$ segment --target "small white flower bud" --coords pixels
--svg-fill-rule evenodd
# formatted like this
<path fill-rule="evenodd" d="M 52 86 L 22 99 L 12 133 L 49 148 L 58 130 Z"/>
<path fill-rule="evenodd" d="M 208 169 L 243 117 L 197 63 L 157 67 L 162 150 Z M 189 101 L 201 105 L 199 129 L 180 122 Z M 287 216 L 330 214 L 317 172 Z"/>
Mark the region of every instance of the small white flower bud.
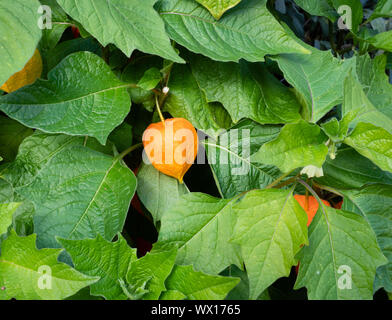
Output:
<path fill-rule="evenodd" d="M 323 169 L 312 165 L 310 165 L 303 168 L 300 173 L 302 174 L 306 174 L 309 178 L 316 177 L 321 177 L 325 174 L 323 174 Z"/>
<path fill-rule="evenodd" d="M 170 89 L 169 87 L 165 86 L 162 90 L 162 91 L 165 95 L 168 94 L 168 93 Z"/>

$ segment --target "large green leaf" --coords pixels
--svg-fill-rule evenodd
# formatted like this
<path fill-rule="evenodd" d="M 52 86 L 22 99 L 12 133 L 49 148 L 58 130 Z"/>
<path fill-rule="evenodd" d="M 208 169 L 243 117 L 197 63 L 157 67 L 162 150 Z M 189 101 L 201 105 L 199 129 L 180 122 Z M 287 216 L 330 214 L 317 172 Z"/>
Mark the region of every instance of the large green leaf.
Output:
<path fill-rule="evenodd" d="M 252 161 L 275 165 L 280 168 L 283 172 L 288 172 L 299 167 L 303 167 L 309 165 L 313 165 L 317 167 L 322 167 L 328 153 L 328 148 L 325 144 L 327 138 L 319 126 L 302 121 L 295 124 L 289 124 L 285 125 L 276 139 L 264 144 L 257 153 L 256 153 L 251 157 Z"/>
<path fill-rule="evenodd" d="M 169 207 L 162 218 L 159 236 L 158 243 L 176 245 L 179 247 L 176 263 L 184 265 L 192 264 L 197 270 L 212 274 L 217 274 L 233 263 L 241 268 L 241 260 L 239 246 L 228 242 L 232 234 L 235 220 L 231 210 L 232 200 L 219 199 L 202 193 L 191 193 L 181 197 L 173 206 Z"/>
<path fill-rule="evenodd" d="M 119 282 L 121 279 L 125 280 L 129 266 L 136 258 L 136 250 L 129 247 L 125 239 L 119 233 L 117 242 L 110 242 L 106 240 L 99 235 L 94 239 L 75 240 L 57 239 L 58 241 L 66 250 L 70 254 L 76 270 L 86 275 L 94 277 L 100 277 L 99 281 L 91 285 L 90 289 L 90 293 L 95 296 L 102 296 L 106 299 L 111 300 L 119 300 L 126 299 Z"/>
<path fill-rule="evenodd" d="M 380 55 L 372 59 L 367 55 L 357 56 L 356 72 L 359 80 L 363 86 L 363 88 L 368 98 L 377 109 L 391 118 L 392 118 L 392 108 L 390 107 L 392 99 L 392 86 L 389 82 L 389 78 L 385 72 L 387 60 L 387 55 Z M 391 2 L 391 9 L 392 7 L 392 0 Z"/>
<path fill-rule="evenodd" d="M 303 244 L 307 244 L 307 216 L 293 196 L 293 189 L 287 190 L 270 189 L 268 190 L 257 190 L 248 192 L 244 198 L 233 206 L 237 219 L 233 235 L 233 241 L 241 246 L 242 256 L 243 256 L 249 280 L 250 291 L 249 295 L 250 299 L 255 299 L 270 285 L 278 278 L 289 275 L 291 267 L 296 264 L 295 255 Z"/>
<path fill-rule="evenodd" d="M 118 157 L 114 158 L 81 146 L 74 146 L 59 152 L 41 169 L 33 182 L 29 185 L 19 188 L 18 192 L 33 202 L 36 210 L 34 217 L 35 232 L 38 234 L 38 247 L 58 247 L 55 236 L 70 239 L 94 238 L 99 234 L 110 241 L 123 227 L 130 203 L 136 189 L 136 179 L 131 170 L 124 166 Z"/>
<path fill-rule="evenodd" d="M 214 132 L 231 124 L 231 120 L 230 117 L 225 116 L 225 111 L 220 105 L 208 103 L 204 92 L 200 87 L 196 79 L 187 65 L 175 65 L 171 73 L 169 85 L 170 89 L 170 94 L 165 103 L 165 110 L 169 112 L 173 117 L 182 117 L 188 120 L 197 128 L 206 131 L 212 131 Z"/>
<path fill-rule="evenodd" d="M 153 7 L 157 0 L 119 0 L 115 1 L 99 0 L 57 0 L 62 7 L 71 17 L 80 22 L 87 31 L 100 41 L 103 46 L 113 43 L 126 54 L 125 55 L 130 56 L 135 49 L 148 53 L 158 55 L 170 60 L 181 63 L 183 61 L 176 53 L 172 47 L 168 38 L 165 32 L 164 24 Z"/>
<path fill-rule="evenodd" d="M 360 190 L 356 191 L 348 191 L 344 192 L 345 197 L 344 206 L 346 205 L 347 199 L 353 203 L 355 212 L 357 211 L 367 218 L 376 235 L 378 243 L 383 253 L 388 259 L 388 264 L 377 269 L 377 274 L 374 287 L 374 291 L 377 291 L 380 287 L 384 287 L 387 291 L 392 292 L 392 186 L 390 185 L 375 184 L 371 186 L 367 186 Z"/>
<path fill-rule="evenodd" d="M 137 192 L 141 201 L 153 217 L 155 223 L 160 221 L 165 211 L 178 200 L 180 196 L 189 192 L 185 184 L 180 184 L 177 179 L 175 179 L 164 174 L 155 169 L 152 165 L 142 164 L 137 174 L 138 182 Z"/>
<path fill-rule="evenodd" d="M 175 290 L 182 293 L 190 300 L 223 300 L 226 296 L 238 283 L 240 279 L 231 277 L 215 276 L 201 273 L 194 270 L 192 266 L 178 266 L 176 265 L 168 279 L 166 281 L 166 286 L 168 290 Z"/>
<path fill-rule="evenodd" d="M 372 124 L 376 126 L 382 127 L 389 131 L 392 135 L 392 118 L 382 112 L 371 103 L 363 90 L 361 84 L 351 75 L 346 78 L 344 85 L 344 99 L 342 109 L 344 118 L 342 123 L 344 124 L 342 128 L 344 135 L 349 127 L 353 127 L 360 122 L 364 122 Z"/>
<path fill-rule="evenodd" d="M 191 65 L 192 71 L 199 85 L 206 94 L 207 100 L 211 102 L 215 101 L 221 102 L 228 111 L 234 122 L 238 122 L 241 118 L 249 118 L 260 123 L 270 123 L 268 124 L 295 122 L 301 118 L 299 113 L 301 108 L 300 104 L 292 91 L 281 83 L 264 67 L 253 64 L 248 64 L 244 62 L 238 63 L 228 63 L 216 62 L 201 56 L 192 56 L 191 61 Z"/>
<path fill-rule="evenodd" d="M 358 152 L 347 146 L 345 146 L 338 150 L 336 158 L 333 160 L 328 157 L 323 166 L 324 176 L 316 179 L 318 183 L 337 189 L 345 189 L 360 188 L 366 184 L 373 183 L 381 183 L 392 184 L 392 174 L 382 170 L 365 157 L 361 156 Z"/>
<path fill-rule="evenodd" d="M 266 54 L 291 53 L 309 53 L 309 51 L 299 44 L 289 35 L 268 10 L 266 6 L 267 0 L 249 0 L 243 1 L 217 22 L 206 9 L 193 0 L 164 0 L 160 2 L 159 11 L 166 24 L 166 28 L 171 38 L 193 52 L 202 54 L 218 61 L 237 61 L 242 58 L 252 62 L 263 61 Z"/>
<path fill-rule="evenodd" d="M 295 288 L 306 286 L 309 299 L 334 300 L 339 299 L 373 299 L 373 284 L 377 267 L 388 262 L 377 245 L 375 234 L 366 220 L 361 216 L 357 214 L 335 209 L 322 205 L 313 220 L 309 230 L 309 246 L 304 247 L 299 254 L 300 264 L 299 272 Z"/>
<path fill-rule="evenodd" d="M 24 140 L 20 146 L 18 155 L 15 161 L 6 166 L 2 170 L 0 167 L 0 175 L 16 189 L 29 184 L 34 180 L 42 168 L 44 168 L 49 161 L 60 152 L 76 145 L 82 146 L 86 146 L 97 151 L 110 154 L 107 149 L 109 148 L 101 145 L 93 138 L 86 139 L 82 137 L 69 136 L 65 135 L 56 135 L 44 133 L 37 131 L 34 134 Z"/>
<path fill-rule="evenodd" d="M 263 144 L 277 137 L 280 130 L 280 126 L 265 125 L 261 125 L 249 120 L 243 120 L 226 132 L 222 134 L 216 139 L 210 138 L 202 143 L 206 149 L 209 163 L 214 174 L 218 188 L 221 194 L 225 198 L 231 198 L 245 191 L 264 188 L 281 175 L 280 170 L 274 166 L 251 161 L 251 156 L 258 151 Z"/>
<path fill-rule="evenodd" d="M 126 277 L 128 284 L 135 285 L 141 282 L 147 282 L 146 289 L 148 292 L 142 298 L 146 300 L 157 300 L 162 292 L 166 290 L 165 283 L 166 280 L 172 271 L 177 253 L 177 248 L 169 250 L 161 251 L 152 251 L 148 253 L 143 257 L 133 262 L 130 267 Z"/>
<path fill-rule="evenodd" d="M 0 117 L 0 153 L 5 161 L 13 161 L 17 155 L 19 146 L 24 139 L 33 133 L 31 129 L 26 127 L 15 121 L 6 117 Z"/>
<path fill-rule="evenodd" d="M 223 14 L 229 9 L 237 5 L 241 0 L 195 0 L 198 2 L 208 9 L 210 12 L 215 18 L 216 19 L 220 19 Z"/>
<path fill-rule="evenodd" d="M 0 86 L 6 82 L 10 76 L 21 70 L 33 55 L 40 39 L 42 33 L 38 26 L 38 20 L 40 16 L 37 12 L 40 5 L 39 0 L 30 0 L 27 2 L 24 0 L 2 0 L 0 4 L 0 32 L 1 36 L 0 49 L 1 64 L 0 65 Z"/>
<path fill-rule="evenodd" d="M 21 204 L 22 203 L 11 203 L 13 202 L 5 204 L 0 204 L 0 236 L 5 233 L 7 232 L 8 227 L 12 224 L 13 216 L 13 215 L 17 209 Z"/>
<path fill-rule="evenodd" d="M 122 122 L 130 109 L 130 100 L 126 84 L 118 80 L 103 60 L 94 54 L 87 52 L 78 52 L 67 57 L 55 68 L 50 71 L 47 80 L 39 80 L 32 85 L 23 88 L 13 93 L 0 97 L 0 110 L 28 127 L 37 128 L 49 133 L 66 133 L 72 135 L 85 135 L 96 137 L 103 145 L 112 130 Z"/>
<path fill-rule="evenodd" d="M 392 172 L 392 134 L 383 128 L 374 126 L 372 124 L 360 122 L 356 127 L 352 133 L 343 141 L 352 147 L 361 154 L 371 160 L 383 170 Z"/>
<path fill-rule="evenodd" d="M 35 245 L 36 235 L 32 235 L 27 237 L 19 237 L 12 230 L 10 236 L 2 242 L 1 248 L 0 267 L 0 300 L 15 298 L 21 300 L 59 300 L 70 296 L 76 293 L 81 289 L 97 281 L 100 278 L 86 276 L 78 272 L 67 265 L 57 261 L 57 257 L 62 250 L 60 249 L 45 249 L 37 250 Z"/>
<path fill-rule="evenodd" d="M 330 51 L 320 51 L 316 49 L 312 49 L 311 55 L 291 54 L 281 54 L 276 59 L 287 80 L 296 90 L 306 105 L 304 112 L 306 118 L 312 122 L 316 122 L 335 106 L 341 103 L 343 99 L 343 83 L 348 73 L 355 65 L 355 59 L 343 60 L 339 60 L 333 56 Z"/>

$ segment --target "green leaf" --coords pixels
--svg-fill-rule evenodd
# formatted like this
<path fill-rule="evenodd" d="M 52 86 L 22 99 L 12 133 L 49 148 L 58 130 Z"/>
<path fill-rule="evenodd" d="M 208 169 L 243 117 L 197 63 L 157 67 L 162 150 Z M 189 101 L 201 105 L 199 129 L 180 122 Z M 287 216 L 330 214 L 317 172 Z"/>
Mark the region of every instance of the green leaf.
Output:
<path fill-rule="evenodd" d="M 0 66 L 0 86 L 4 84 L 13 74 L 23 69 L 26 64 L 33 55 L 36 48 L 41 37 L 42 32 L 37 23 L 40 17 L 37 12 L 40 4 L 37 0 L 30 0 L 27 2 L 24 0 L 2 0 L 0 6 L 0 14 L 1 18 L 0 25 L 1 42 L 0 51 L 0 56 L 2 60 Z"/>
<path fill-rule="evenodd" d="M 300 263 L 299 272 L 295 288 L 306 286 L 308 293 L 308 298 L 312 300 L 373 299 L 373 283 L 377 267 L 387 262 L 377 244 L 375 234 L 366 220 L 357 214 L 335 209 L 322 205 L 313 220 L 309 230 L 309 246 L 304 247 L 298 256 Z"/>
<path fill-rule="evenodd" d="M 333 118 L 326 122 L 321 124 L 321 127 L 326 135 L 334 142 L 337 143 L 343 141 L 346 135 L 346 133 L 341 129 L 340 122 L 335 118 Z"/>
<path fill-rule="evenodd" d="M 23 201 L 14 214 L 13 221 L 13 228 L 19 236 L 26 236 L 30 235 L 34 233 L 34 229 L 33 218 L 35 212 L 34 205 L 29 201 L 25 199 Z"/>
<path fill-rule="evenodd" d="M 166 25 L 166 29 L 170 37 L 175 41 L 193 52 L 202 54 L 218 61 L 238 61 L 242 58 L 252 62 L 263 61 L 266 54 L 293 53 L 309 53 L 309 51 L 295 41 L 284 29 L 269 11 L 266 6 L 267 0 L 251 0 L 243 1 L 217 22 L 206 9 L 192 0 L 166 0 L 161 2 L 158 10 Z"/>
<path fill-rule="evenodd" d="M 325 0 L 316 0 L 318 1 L 310 0 L 295 0 L 295 3 L 310 14 L 318 16 L 324 16 L 328 18 L 332 21 L 336 21 L 337 15 L 335 11 L 330 2 L 331 1 Z"/>
<path fill-rule="evenodd" d="M 127 85 L 117 79 L 105 62 L 97 56 L 88 52 L 78 52 L 67 57 L 55 68 L 49 73 L 47 81 L 39 80 L 34 84 L 2 97 L 0 101 L 0 109 L 9 116 L 29 127 L 36 128 L 52 133 L 66 133 L 70 135 L 86 135 L 96 137 L 103 145 L 111 131 L 121 123 L 130 110 L 130 98 L 126 89 Z"/>
<path fill-rule="evenodd" d="M 287 190 L 270 189 L 251 191 L 239 202 L 232 207 L 237 217 L 237 221 L 233 235 L 233 241 L 241 246 L 242 256 L 243 256 L 249 280 L 250 288 L 249 299 L 255 299 L 270 285 L 278 278 L 289 275 L 291 267 L 296 264 L 295 255 L 303 244 L 307 244 L 307 216 L 293 196 L 293 190 Z"/>
<path fill-rule="evenodd" d="M 86 275 L 94 277 L 100 277 L 99 281 L 91 285 L 90 290 L 91 294 L 95 296 L 101 296 L 109 300 L 121 300 L 126 299 L 118 280 L 125 279 L 129 266 L 136 258 L 136 250 L 129 247 L 125 239 L 119 234 L 117 242 L 110 242 L 106 240 L 99 235 L 94 239 L 72 240 L 57 238 L 57 240 L 67 251 L 70 254 L 76 270 Z"/>
<path fill-rule="evenodd" d="M 281 123 L 296 122 L 301 118 L 299 113 L 301 106 L 292 91 L 278 81 L 265 67 L 242 62 L 238 64 L 234 63 L 226 63 L 216 62 L 201 56 L 192 56 L 191 61 L 191 65 L 192 71 L 199 85 L 205 93 L 209 102 L 221 102 L 228 111 L 234 122 L 238 122 L 241 118 L 249 118 L 260 123 Z"/>
<path fill-rule="evenodd" d="M 175 203 L 180 197 L 180 196 L 189 192 L 188 188 L 184 184 L 180 184 L 177 179 L 168 176 L 156 170 L 153 166 L 142 163 L 137 175 L 138 181 L 137 193 L 141 201 L 153 217 L 155 224 L 162 219 L 163 215 L 167 209 L 169 207 Z"/>
<path fill-rule="evenodd" d="M 346 135 L 348 128 L 353 127 L 360 122 L 368 123 L 385 128 L 392 134 L 392 118 L 378 110 L 369 100 L 365 94 L 360 83 L 351 75 L 345 79 L 344 90 L 345 93 L 343 105 L 342 107 L 343 117 L 341 129 L 342 134 Z"/>
<path fill-rule="evenodd" d="M 49 161 L 60 152 L 76 145 L 81 146 L 86 146 L 99 152 L 106 153 L 107 148 L 99 144 L 96 140 L 91 138 L 86 140 L 85 138 L 65 135 L 53 135 L 37 131 L 32 135 L 25 139 L 19 148 L 19 152 L 16 160 L 4 168 L 0 170 L 0 175 L 16 189 L 26 186 L 34 180 L 42 168 L 44 168 Z"/>
<path fill-rule="evenodd" d="M 365 41 L 369 42 L 372 46 L 376 47 L 376 48 L 391 52 L 392 52 L 392 30 L 389 31 L 380 33 L 379 33 L 374 36 L 365 38 Z"/>
<path fill-rule="evenodd" d="M 128 148 L 132 146 L 133 139 L 133 135 L 132 126 L 128 124 L 128 123 L 124 121 L 121 125 L 116 128 L 110 135 L 108 139 L 109 141 L 113 142 L 117 149 L 120 153 L 124 151 Z"/>
<path fill-rule="evenodd" d="M 0 287 L 5 289 L 0 291 L 0 300 L 15 298 L 19 300 L 60 300 L 70 296 L 76 293 L 81 289 L 97 281 L 100 278 L 86 276 L 78 272 L 67 265 L 57 261 L 57 257 L 62 250 L 60 249 L 45 249 L 37 250 L 35 245 L 36 235 L 32 235 L 27 237 L 19 237 L 12 230 L 10 236 L 2 242 L 1 248 L 0 265 Z"/>
<path fill-rule="evenodd" d="M 5 233 L 7 232 L 8 228 L 12 223 L 13 217 L 13 215 L 17 209 L 21 204 L 22 203 L 11 203 L 13 202 L 5 204 L 0 204 L 0 236 Z"/>
<path fill-rule="evenodd" d="M 368 123 L 358 123 L 352 134 L 343 141 L 352 147 L 361 154 L 371 160 L 383 170 L 392 172 L 392 134 L 384 129 Z"/>
<path fill-rule="evenodd" d="M 147 284 L 150 281 L 151 277 L 145 278 L 141 278 L 136 280 L 135 284 L 127 284 L 124 280 L 120 279 L 119 282 L 122 289 L 126 297 L 130 300 L 141 300 L 141 298 L 149 291 L 145 289 Z"/>
<path fill-rule="evenodd" d="M 217 274 L 233 263 L 241 268 L 241 259 L 239 247 L 237 245 L 228 242 L 232 234 L 235 221 L 235 217 L 231 210 L 232 200 L 219 199 L 202 193 L 190 193 L 183 196 L 172 206 L 168 208 L 162 219 L 158 242 L 164 244 L 178 245 L 177 264 L 186 265 L 191 264 L 198 270 L 212 274 Z"/>
<path fill-rule="evenodd" d="M 98 41 L 91 37 L 86 38 L 78 38 L 70 40 L 63 41 L 52 49 L 48 51 L 46 59 L 47 69 L 51 70 L 61 62 L 65 58 L 69 55 L 81 51 L 86 51 L 91 52 L 99 56 L 103 55 L 102 54 L 102 49 Z"/>
<path fill-rule="evenodd" d="M 283 127 L 279 135 L 275 140 L 265 143 L 256 154 L 254 154 L 250 160 L 267 164 L 275 165 L 280 168 L 283 172 L 288 172 L 299 167 L 304 167 L 308 165 L 313 165 L 320 168 L 323 164 L 328 153 L 328 148 L 325 144 L 327 137 L 320 129 L 320 127 L 314 124 L 310 124 L 302 120 L 295 124 L 288 124 Z"/>
<path fill-rule="evenodd" d="M 0 153 L 4 159 L 4 161 L 13 161 L 17 155 L 19 146 L 26 137 L 30 136 L 34 132 L 28 128 L 13 120 L 6 117 L 0 117 Z"/>
<path fill-rule="evenodd" d="M 250 156 L 257 152 L 263 144 L 277 137 L 280 130 L 280 126 L 264 125 L 260 125 L 250 120 L 243 120 L 226 132 L 220 135 L 216 140 L 212 138 L 203 141 L 203 145 L 206 149 L 209 163 L 213 172 L 219 190 L 223 198 L 231 198 L 245 191 L 256 189 L 262 189 L 271 183 L 281 175 L 280 171 L 277 167 L 252 161 Z"/>
<path fill-rule="evenodd" d="M 160 300 L 183 300 L 187 297 L 184 294 L 176 290 L 167 290 L 169 291 L 164 291 L 161 295 L 159 299 Z"/>
<path fill-rule="evenodd" d="M 148 293 L 143 296 L 143 300 L 157 300 L 163 291 L 170 288 L 165 288 L 165 281 L 172 271 L 177 253 L 177 248 L 164 251 L 152 251 L 148 253 L 143 257 L 131 263 L 127 276 L 127 282 L 132 285 L 132 284 L 139 283 L 143 278 L 146 282 L 150 278 L 146 286 Z"/>
<path fill-rule="evenodd" d="M 284 74 L 285 78 L 296 90 L 306 105 L 304 112 L 306 118 L 312 122 L 316 122 L 320 119 L 335 106 L 339 104 L 343 101 L 343 83 L 348 73 L 355 66 L 355 59 L 339 60 L 333 56 L 330 51 L 320 51 L 316 49 L 312 49 L 311 55 L 291 54 L 282 54 L 275 58 Z"/>
<path fill-rule="evenodd" d="M 361 156 L 358 152 L 348 146 L 344 146 L 338 150 L 336 158 L 333 160 L 328 157 L 323 166 L 324 177 L 316 178 L 317 182 L 323 185 L 338 189 L 347 189 L 360 188 L 366 184 L 375 183 L 381 183 L 392 184 L 392 174 L 382 170 L 365 157 Z"/>
<path fill-rule="evenodd" d="M 226 296 L 225 300 L 249 300 L 249 280 L 246 272 L 240 269 L 235 266 L 231 266 L 220 275 L 228 276 L 232 276 L 240 278 L 241 280 L 237 286 Z M 267 289 L 261 293 L 257 300 L 271 300 Z"/>
<path fill-rule="evenodd" d="M 363 86 L 363 89 L 371 103 L 381 112 L 388 116 L 390 118 L 392 118 L 392 110 L 390 107 L 390 101 L 392 101 L 392 84 L 389 83 L 389 78 L 385 72 L 387 60 L 387 55 L 380 55 L 372 59 L 367 55 L 357 56 L 356 72 L 359 80 Z"/>
<path fill-rule="evenodd" d="M 155 68 L 150 68 L 145 72 L 143 76 L 137 84 L 139 87 L 145 90 L 151 90 L 155 88 L 161 80 L 162 77 L 159 69 Z"/>
<path fill-rule="evenodd" d="M 170 93 L 165 104 L 165 111 L 167 111 L 174 117 L 180 117 L 185 118 L 193 124 L 197 128 L 205 131 L 209 130 L 214 132 L 222 128 L 220 121 L 224 117 L 215 110 L 213 109 L 224 109 L 220 106 L 215 104 L 208 103 L 205 94 L 200 87 L 196 79 L 187 65 L 175 65 L 172 70 L 169 83 Z"/>
<path fill-rule="evenodd" d="M 148 69 L 153 68 L 162 69 L 163 65 L 163 61 L 160 57 L 148 55 L 140 57 L 136 60 L 130 62 L 125 68 L 121 76 L 121 80 L 125 82 L 135 84 L 139 82 L 142 78 L 144 74 Z M 155 107 L 155 96 L 153 92 L 145 90 L 139 87 L 132 88 L 132 87 L 128 89 L 131 96 L 132 102 L 137 104 L 141 104 L 148 110 L 152 112 Z"/>
<path fill-rule="evenodd" d="M 87 31 L 100 41 L 103 46 L 113 43 L 129 57 L 135 49 L 137 49 L 146 53 L 155 54 L 178 63 L 185 62 L 179 57 L 171 46 L 169 39 L 165 32 L 164 24 L 153 7 L 157 0 L 118 0 L 114 2 L 105 0 L 57 0 L 62 7 L 71 17 L 80 22 Z"/>
<path fill-rule="evenodd" d="M 168 279 L 166 281 L 166 286 L 168 290 L 175 290 L 182 293 L 190 300 L 223 300 L 226 296 L 238 283 L 241 279 L 236 278 L 210 275 L 194 271 L 193 266 L 178 266 L 176 265 Z"/>
<path fill-rule="evenodd" d="M 215 19 L 220 19 L 223 14 L 228 10 L 232 8 L 238 4 L 242 0 L 195 0 L 198 2 L 208 9 Z"/>
<path fill-rule="evenodd" d="M 344 204 L 345 206 L 347 199 L 353 203 L 355 210 L 362 214 L 367 219 L 376 235 L 378 243 L 383 253 L 388 258 L 388 264 L 378 268 L 374 287 L 374 291 L 376 291 L 383 286 L 387 291 L 392 292 L 392 185 L 375 184 L 371 186 L 367 186 L 357 191 L 351 190 L 344 192 L 345 197 Z"/>
<path fill-rule="evenodd" d="M 38 234 L 38 247 L 58 247 L 55 236 L 70 239 L 94 238 L 99 234 L 109 241 L 122 230 L 131 200 L 136 190 L 136 179 L 131 170 L 124 166 L 119 158 L 115 158 L 97 152 L 82 146 L 74 146 L 59 152 L 41 169 L 33 182 L 29 185 L 18 189 L 19 193 L 33 202 L 36 210 L 34 217 L 35 232 Z"/>
<path fill-rule="evenodd" d="M 0 167 L 0 203 L 8 203 L 13 201 L 14 195 L 14 191 L 12 185 L 2 177 L 1 178 L 1 173 L 2 167 Z"/>
<path fill-rule="evenodd" d="M 375 19 L 379 17 L 392 17 L 392 0 L 379 0 L 376 7 L 373 12 L 370 18 L 371 19 Z"/>

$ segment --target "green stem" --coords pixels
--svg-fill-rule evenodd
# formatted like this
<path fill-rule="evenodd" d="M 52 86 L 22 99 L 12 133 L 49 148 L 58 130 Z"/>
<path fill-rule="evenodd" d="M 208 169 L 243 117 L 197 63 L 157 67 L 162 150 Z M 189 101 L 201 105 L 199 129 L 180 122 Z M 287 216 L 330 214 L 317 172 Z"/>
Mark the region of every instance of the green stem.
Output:
<path fill-rule="evenodd" d="M 294 170 L 293 170 L 289 172 L 284 174 L 270 184 L 264 189 L 269 189 L 275 186 L 276 185 L 285 178 L 291 174 Z"/>
<path fill-rule="evenodd" d="M 329 192 L 333 193 L 339 196 L 344 197 L 344 195 L 335 189 L 332 188 L 327 186 L 321 185 L 313 181 L 313 184 L 320 189 L 325 190 Z"/>
<path fill-rule="evenodd" d="M 324 204 L 319 197 L 312 187 L 308 186 L 310 185 L 308 184 L 304 181 L 303 180 L 298 178 L 297 181 L 305 187 L 313 196 L 318 201 L 320 206 L 323 208 Z"/>
<path fill-rule="evenodd" d="M 331 46 L 331 47 L 336 54 L 337 51 L 337 46 L 336 46 L 334 38 L 333 25 L 331 21 L 328 22 L 329 32 L 329 38 Z"/>
<path fill-rule="evenodd" d="M 165 120 L 162 113 L 160 108 L 160 104 L 159 104 L 157 95 L 155 95 L 155 99 L 157 110 L 157 111 L 162 122 L 165 123 Z"/>
<path fill-rule="evenodd" d="M 144 146 L 143 145 L 143 143 L 140 143 L 136 144 L 130 147 L 121 153 L 117 156 L 118 159 L 122 159 L 127 155 L 140 147 Z"/>
<path fill-rule="evenodd" d="M 281 188 L 285 186 L 289 185 L 297 181 L 297 176 L 295 177 L 293 177 L 279 184 L 274 186 L 274 188 Z"/>

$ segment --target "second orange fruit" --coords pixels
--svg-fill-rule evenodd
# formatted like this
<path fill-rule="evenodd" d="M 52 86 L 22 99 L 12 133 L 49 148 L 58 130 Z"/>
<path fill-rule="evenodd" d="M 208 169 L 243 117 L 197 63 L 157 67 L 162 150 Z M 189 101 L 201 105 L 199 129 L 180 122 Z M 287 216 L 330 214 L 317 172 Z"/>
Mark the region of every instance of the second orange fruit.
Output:
<path fill-rule="evenodd" d="M 298 201 L 301 206 L 306 212 L 308 216 L 308 221 L 307 225 L 308 227 L 311 223 L 319 207 L 319 203 L 315 197 L 311 196 L 308 197 L 308 207 L 306 210 L 306 196 L 304 195 L 294 195 L 294 198 Z M 330 207 L 331 206 L 329 202 L 325 200 L 321 200 L 325 205 Z"/>

